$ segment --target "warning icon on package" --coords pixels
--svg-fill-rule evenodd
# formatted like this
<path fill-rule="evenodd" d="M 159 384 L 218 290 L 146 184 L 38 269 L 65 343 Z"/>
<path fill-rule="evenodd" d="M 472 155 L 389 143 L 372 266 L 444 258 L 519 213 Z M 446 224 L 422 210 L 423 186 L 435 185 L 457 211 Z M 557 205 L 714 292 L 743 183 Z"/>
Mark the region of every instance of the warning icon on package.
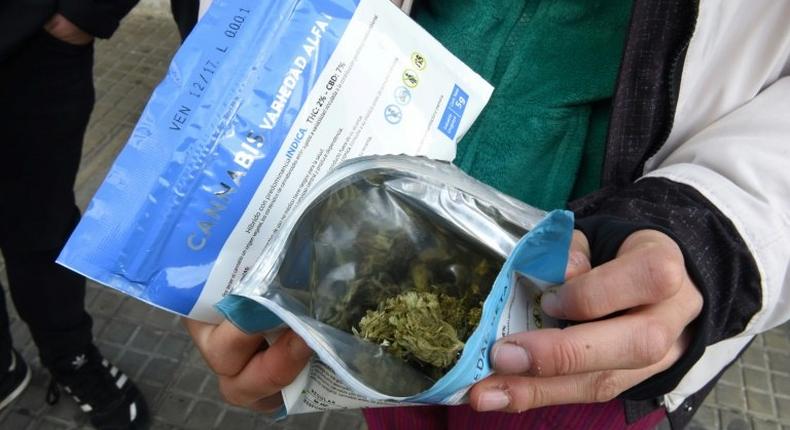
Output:
<path fill-rule="evenodd" d="M 389 123 L 394 125 L 400 123 L 402 118 L 402 113 L 401 109 L 397 105 L 391 104 L 386 107 L 384 112 L 385 118 Z"/>
<path fill-rule="evenodd" d="M 416 52 L 412 53 L 411 58 L 412 62 L 417 69 L 421 71 L 425 70 L 427 66 L 427 61 L 425 57 L 421 54 L 419 52 Z"/>
<path fill-rule="evenodd" d="M 400 105 L 404 105 L 408 104 L 411 100 L 411 93 L 409 89 L 403 86 L 399 86 L 395 91 L 394 95 L 396 100 Z"/>
<path fill-rule="evenodd" d="M 418 84 L 420 82 L 416 71 L 410 69 L 406 69 L 403 73 L 402 78 L 405 85 L 410 88 L 415 88 Z"/>

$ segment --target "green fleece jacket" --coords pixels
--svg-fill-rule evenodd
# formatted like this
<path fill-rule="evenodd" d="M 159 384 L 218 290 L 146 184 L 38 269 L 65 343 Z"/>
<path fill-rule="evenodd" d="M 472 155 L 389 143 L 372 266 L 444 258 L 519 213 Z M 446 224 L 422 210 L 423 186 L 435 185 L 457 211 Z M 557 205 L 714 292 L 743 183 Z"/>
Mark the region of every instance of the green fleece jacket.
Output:
<path fill-rule="evenodd" d="M 621 58 L 631 5 L 631 0 L 590 1 L 586 0 L 422 0 L 415 2 L 413 17 L 439 40 L 496 88 L 488 105 L 472 128 L 459 144 L 456 164 L 472 175 L 504 192 L 535 206 L 547 209 L 564 207 L 570 198 L 594 190 L 599 184 L 611 99 Z"/>

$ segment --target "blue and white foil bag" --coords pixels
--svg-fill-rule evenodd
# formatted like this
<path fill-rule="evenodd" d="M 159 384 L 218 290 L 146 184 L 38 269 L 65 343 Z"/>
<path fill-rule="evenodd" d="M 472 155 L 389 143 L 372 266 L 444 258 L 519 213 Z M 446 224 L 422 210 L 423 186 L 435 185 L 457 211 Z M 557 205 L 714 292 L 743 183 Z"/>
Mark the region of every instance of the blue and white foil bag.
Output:
<path fill-rule="evenodd" d="M 318 182 L 295 211 L 273 238 L 271 246 L 236 287 L 216 306 L 228 319 L 245 332 L 270 332 L 285 324 L 302 337 L 317 355 L 283 394 L 287 413 L 292 414 L 332 409 L 388 406 L 403 404 L 456 404 L 464 402 L 468 387 L 490 374 L 489 353 L 494 340 L 509 334 L 558 325 L 540 310 L 540 296 L 547 286 L 563 283 L 573 228 L 573 213 L 565 211 L 543 212 L 507 196 L 470 177 L 451 164 L 422 158 L 401 156 L 377 156 L 349 160 Z M 347 309 L 347 290 L 356 295 L 365 288 L 385 288 L 365 277 L 366 253 L 367 234 L 401 238 L 400 252 L 388 264 L 406 264 L 406 268 L 381 267 L 381 273 L 396 285 L 401 272 L 409 280 L 409 260 L 421 264 L 416 256 L 434 252 L 438 243 L 447 243 L 461 250 L 460 255 L 476 248 L 504 263 L 483 303 L 481 321 L 471 333 L 457 361 L 439 380 L 433 380 L 404 361 L 388 353 L 386 346 L 361 340 L 347 330 L 338 330 L 328 309 Z M 463 265 L 451 257 L 434 269 L 455 279 L 463 278 Z M 358 203 L 346 204 L 339 213 L 337 202 L 356 199 Z M 392 288 L 411 288 L 408 281 L 386 289 L 390 295 Z M 327 221 L 326 216 L 336 213 L 343 214 Z"/>
<path fill-rule="evenodd" d="M 410 154 L 445 160 L 454 159 L 456 145 L 488 101 L 493 88 L 449 52 L 388 0 L 215 0 L 175 56 L 164 80 L 155 90 L 130 137 L 57 261 L 88 277 L 164 309 L 204 321 L 220 320 L 213 307 L 247 272 L 316 181 L 347 159 L 370 154 Z"/>

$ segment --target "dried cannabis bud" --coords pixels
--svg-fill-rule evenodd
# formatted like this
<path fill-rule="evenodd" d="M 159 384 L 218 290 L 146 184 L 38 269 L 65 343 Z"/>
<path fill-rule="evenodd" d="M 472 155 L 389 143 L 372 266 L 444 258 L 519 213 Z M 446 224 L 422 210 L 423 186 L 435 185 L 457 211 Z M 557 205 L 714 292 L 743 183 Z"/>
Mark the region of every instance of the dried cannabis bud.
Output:
<path fill-rule="evenodd" d="M 318 320 L 383 346 L 391 353 L 403 359 L 433 378 L 439 378 L 454 364 L 463 349 L 464 343 L 479 322 L 483 302 L 502 264 L 500 259 L 481 247 L 442 226 L 441 222 L 376 187 L 365 188 L 354 185 L 347 185 L 334 191 L 315 208 L 311 284 L 315 286 L 311 306 L 313 313 Z"/>
<path fill-rule="evenodd" d="M 420 293 L 413 291 L 407 291 L 380 304 L 377 310 L 368 312 L 360 321 L 358 335 L 367 340 L 372 340 L 387 346 L 390 352 L 404 359 L 414 358 L 439 368 L 445 368 L 454 363 L 459 352 L 463 349 L 464 343 L 458 338 L 458 334 L 454 326 L 450 324 L 437 295 L 432 293 Z M 456 313 L 461 309 L 457 306 L 449 310 L 450 314 Z"/>

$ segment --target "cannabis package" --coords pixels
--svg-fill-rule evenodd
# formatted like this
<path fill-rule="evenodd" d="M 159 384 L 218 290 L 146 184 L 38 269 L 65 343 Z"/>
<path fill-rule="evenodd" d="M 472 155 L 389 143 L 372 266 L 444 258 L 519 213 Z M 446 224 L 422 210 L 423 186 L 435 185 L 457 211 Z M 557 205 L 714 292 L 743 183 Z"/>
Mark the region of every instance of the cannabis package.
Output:
<path fill-rule="evenodd" d="M 538 302 L 544 286 L 562 282 L 573 225 L 571 213 L 559 210 L 548 214 L 517 201 L 469 177 L 449 163 L 404 156 L 382 156 L 350 160 L 324 178 L 293 211 L 300 216 L 291 218 L 276 232 L 271 246 L 237 287 L 218 306 L 228 319 L 247 332 L 265 331 L 283 323 L 299 333 L 317 353 L 317 358 L 284 393 L 288 413 L 389 404 L 393 402 L 434 403 L 459 403 L 470 385 L 489 374 L 488 349 L 494 340 L 509 333 L 551 326 L 554 322 L 541 313 Z"/>
<path fill-rule="evenodd" d="M 411 154 L 452 161 L 457 143 L 486 105 L 493 88 L 388 0 L 215 0 L 176 54 L 165 79 L 155 90 L 130 137 L 57 262 L 92 279 L 164 309 L 201 321 L 218 322 L 222 318 L 212 308 L 267 250 L 274 232 L 292 215 L 295 206 L 319 179 L 347 159 L 372 154 Z"/>

